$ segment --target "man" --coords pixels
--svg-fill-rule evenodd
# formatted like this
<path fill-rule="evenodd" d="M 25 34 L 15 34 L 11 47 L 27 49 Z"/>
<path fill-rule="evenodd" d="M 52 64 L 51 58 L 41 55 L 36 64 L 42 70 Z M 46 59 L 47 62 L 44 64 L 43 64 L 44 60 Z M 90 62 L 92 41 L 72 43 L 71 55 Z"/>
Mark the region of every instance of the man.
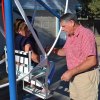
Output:
<path fill-rule="evenodd" d="M 54 48 L 53 52 L 60 56 L 66 56 L 66 60 L 68 68 L 68 70 L 61 76 L 61 80 L 66 81 L 70 81 L 69 88 L 70 94 L 70 98 L 73 100 L 98 100 L 98 92 L 99 76 L 99 72 L 97 68 L 97 53 L 96 48 L 95 37 L 92 31 L 84 27 L 78 23 L 76 16 L 70 13 L 65 13 L 60 19 L 60 23 L 62 27 L 62 30 L 66 32 L 67 36 L 68 37 L 66 42 L 63 48 L 61 49 Z"/>

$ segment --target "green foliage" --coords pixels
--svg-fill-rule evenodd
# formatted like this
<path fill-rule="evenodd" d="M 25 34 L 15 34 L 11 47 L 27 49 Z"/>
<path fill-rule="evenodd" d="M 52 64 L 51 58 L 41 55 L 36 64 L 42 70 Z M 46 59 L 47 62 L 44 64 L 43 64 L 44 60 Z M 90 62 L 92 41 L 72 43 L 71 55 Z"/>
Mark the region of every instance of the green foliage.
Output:
<path fill-rule="evenodd" d="M 99 17 L 100 19 L 100 0 L 78 0 L 83 6 L 83 8 L 85 8 L 87 12 L 87 16 L 93 18 L 98 18 Z"/>
<path fill-rule="evenodd" d="M 100 17 L 100 0 L 93 0 L 95 1 L 92 0 L 92 2 L 90 2 L 88 6 L 89 10 L 89 13 L 94 17 Z"/>

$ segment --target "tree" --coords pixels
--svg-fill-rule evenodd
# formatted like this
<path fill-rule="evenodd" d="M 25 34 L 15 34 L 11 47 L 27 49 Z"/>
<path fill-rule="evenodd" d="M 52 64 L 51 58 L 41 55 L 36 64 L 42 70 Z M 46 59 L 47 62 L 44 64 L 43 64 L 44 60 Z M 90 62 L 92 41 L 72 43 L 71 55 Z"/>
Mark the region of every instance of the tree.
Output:
<path fill-rule="evenodd" d="M 92 0 L 92 2 L 90 2 L 88 6 L 89 10 L 89 14 L 92 15 L 93 18 L 97 17 L 95 18 L 100 17 L 100 0 Z"/>
<path fill-rule="evenodd" d="M 91 18 L 100 17 L 100 0 L 78 0 L 82 5 L 85 10 L 86 10 L 87 14 L 87 16 Z"/>
<path fill-rule="evenodd" d="M 89 14 L 88 10 L 89 12 L 88 4 L 89 6 L 89 3 L 93 0 L 78 0 L 80 5 L 82 6 L 81 17 L 83 18 L 87 18 L 87 17 Z M 77 14 L 77 9 L 76 12 Z"/>

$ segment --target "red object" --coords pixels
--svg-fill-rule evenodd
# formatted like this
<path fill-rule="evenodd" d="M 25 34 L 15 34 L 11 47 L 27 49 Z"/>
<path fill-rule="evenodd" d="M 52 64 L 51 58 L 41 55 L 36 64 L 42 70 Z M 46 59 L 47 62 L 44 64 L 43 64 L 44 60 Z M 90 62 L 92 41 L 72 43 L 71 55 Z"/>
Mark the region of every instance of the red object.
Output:
<path fill-rule="evenodd" d="M 5 18 L 5 13 L 4 4 L 4 0 L 2 0 L 2 16 L 4 29 L 4 35 L 6 38 L 6 31 Z"/>

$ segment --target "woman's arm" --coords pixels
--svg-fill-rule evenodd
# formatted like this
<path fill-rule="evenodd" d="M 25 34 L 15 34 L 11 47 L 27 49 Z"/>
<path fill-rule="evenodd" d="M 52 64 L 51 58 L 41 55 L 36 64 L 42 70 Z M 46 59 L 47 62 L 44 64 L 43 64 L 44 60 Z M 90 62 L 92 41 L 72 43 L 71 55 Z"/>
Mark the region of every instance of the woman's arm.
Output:
<path fill-rule="evenodd" d="M 39 63 L 39 56 L 31 49 L 31 45 L 30 44 L 26 44 L 24 48 L 25 51 L 28 52 L 31 50 L 32 50 L 32 58 L 31 58 L 34 62 Z"/>

